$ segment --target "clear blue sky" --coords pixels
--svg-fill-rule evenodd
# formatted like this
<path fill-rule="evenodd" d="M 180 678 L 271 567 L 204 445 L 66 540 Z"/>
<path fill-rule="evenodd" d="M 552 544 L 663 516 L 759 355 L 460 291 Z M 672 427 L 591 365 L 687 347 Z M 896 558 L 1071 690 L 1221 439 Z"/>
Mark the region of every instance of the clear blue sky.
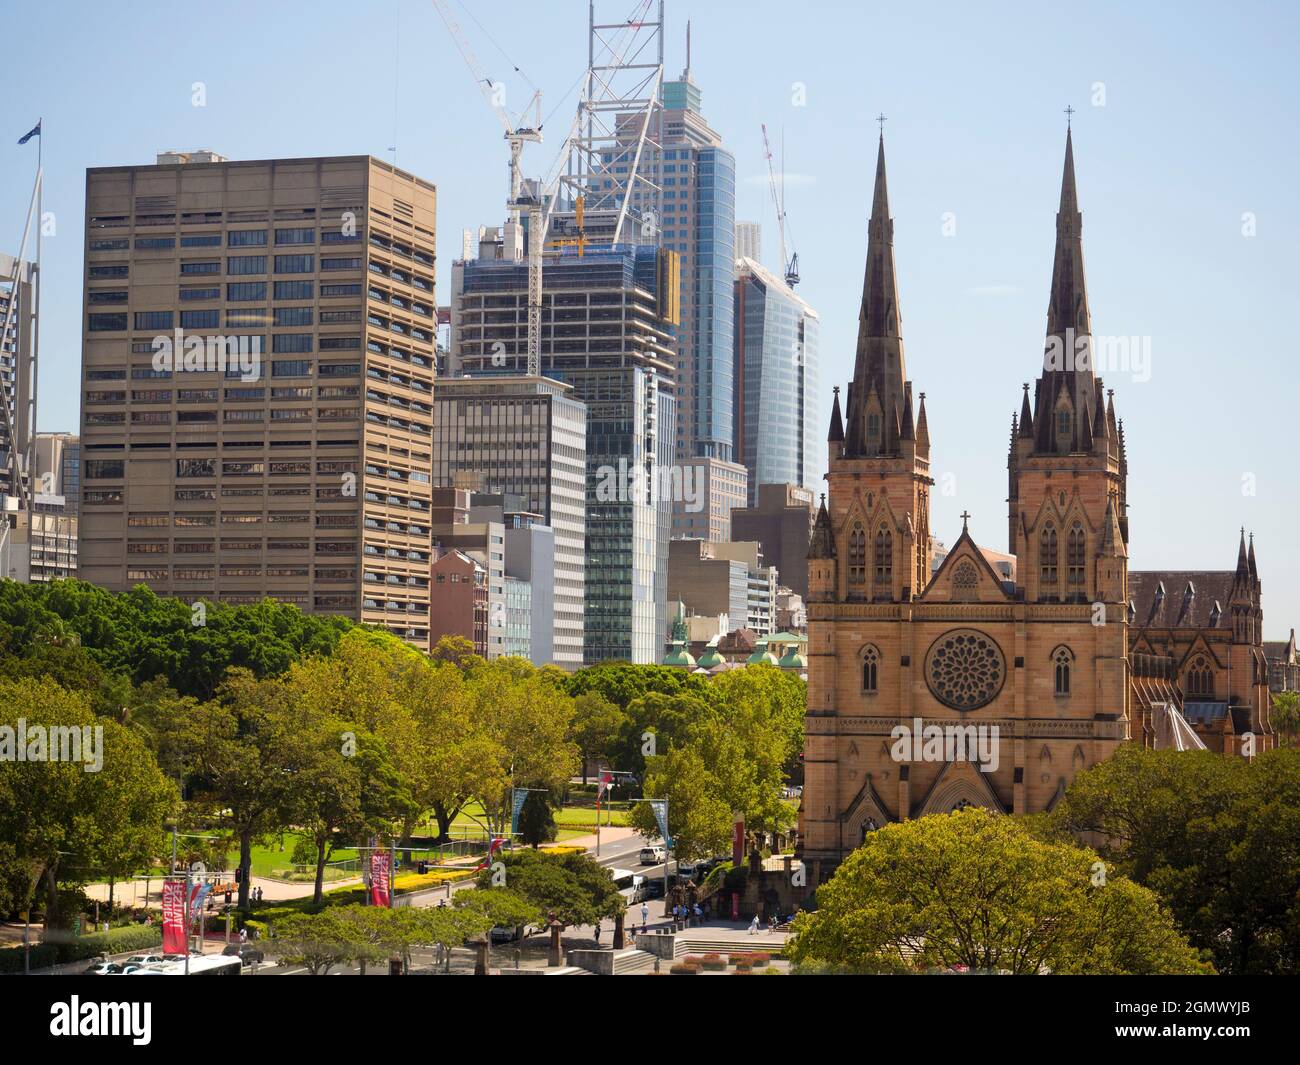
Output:
<path fill-rule="evenodd" d="M 879 4 L 817 0 L 668 0 L 668 74 L 681 71 L 687 17 L 693 21 L 693 70 L 708 118 L 738 157 L 738 217 L 763 220 L 765 258 L 775 267 L 776 237 L 766 184 L 759 123 L 785 140 L 788 212 L 805 279 L 799 291 L 821 312 L 825 416 L 832 384 L 851 377 L 878 113 L 884 113 L 908 372 L 927 397 L 937 478 L 949 474 L 956 493 L 934 500 L 935 535 L 951 544 L 967 509 L 980 542 L 1005 548 L 1006 453 L 1011 415 L 1041 356 L 1067 104 L 1072 105 L 1091 304 L 1096 332 L 1151 337 L 1151 380 L 1107 375 L 1126 425 L 1130 463 L 1131 563 L 1136 568 L 1232 568 L 1239 526 L 1254 530 L 1265 592 L 1266 635 L 1280 637 L 1300 618 L 1296 442 L 1300 87 L 1295 53 L 1300 19 L 1292 3 Z M 76 429 L 85 167 L 152 162 L 156 150 L 210 147 L 237 159 L 372 152 L 437 183 L 441 300 L 463 228 L 501 220 L 506 186 L 505 150 L 497 124 L 428 0 L 183 4 L 138 0 L 120 6 L 58 1 L 8 5 L 0 86 L 8 103 L 0 153 L 0 248 L 16 251 L 36 148 L 13 144 L 40 116 L 46 125 L 47 210 L 56 212 L 57 235 L 47 240 L 40 423 L 43 429 Z M 569 122 L 586 54 L 586 0 L 452 0 L 458 18 L 490 76 L 504 81 L 516 106 L 531 92 L 512 64 L 543 90 L 549 142 L 525 155 L 529 172 L 547 171 Z M 634 0 L 600 0 L 600 13 L 624 18 Z M 206 83 L 206 107 L 191 106 L 193 82 Z M 1242 236 L 1243 213 L 1254 212 L 1256 236 Z M 955 214 L 956 235 L 942 235 L 944 213 Z M 806 86 L 806 105 L 795 106 L 795 82 Z"/>

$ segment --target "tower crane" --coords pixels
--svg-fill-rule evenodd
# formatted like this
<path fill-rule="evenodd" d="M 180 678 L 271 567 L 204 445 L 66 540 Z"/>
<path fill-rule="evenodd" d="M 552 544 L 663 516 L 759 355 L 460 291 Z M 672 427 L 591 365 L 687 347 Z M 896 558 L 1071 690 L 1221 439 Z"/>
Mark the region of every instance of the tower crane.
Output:
<path fill-rule="evenodd" d="M 773 158 L 766 125 L 762 124 L 764 150 L 769 172 L 769 185 L 776 213 L 781 254 L 781 264 L 786 283 L 792 288 L 800 281 L 797 251 L 787 261 L 786 228 L 786 214 L 784 206 L 784 170 L 778 187 Z"/>
<path fill-rule="evenodd" d="M 485 99 L 501 123 L 510 152 L 507 221 L 504 234 L 507 253 L 516 259 L 522 258 L 523 236 L 520 225 L 521 215 L 527 213 L 528 225 L 527 374 L 534 377 L 540 374 L 540 342 L 542 291 L 542 245 L 544 240 L 541 189 L 535 184 L 525 193 L 521 169 L 521 157 L 524 143 L 542 143 L 541 90 L 535 91 L 517 119 L 513 121 L 499 97 L 497 84 L 487 77 L 467 39 L 456 21 L 446 0 L 432 0 Z M 536 113 L 532 123 L 524 124 L 530 112 Z"/>

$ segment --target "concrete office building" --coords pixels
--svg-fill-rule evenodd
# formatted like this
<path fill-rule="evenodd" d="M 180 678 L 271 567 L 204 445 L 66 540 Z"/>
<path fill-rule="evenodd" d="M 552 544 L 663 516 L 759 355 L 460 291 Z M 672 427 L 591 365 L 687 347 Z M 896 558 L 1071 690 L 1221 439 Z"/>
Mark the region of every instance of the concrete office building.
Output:
<path fill-rule="evenodd" d="M 497 519 L 506 525 L 506 574 L 532 582 L 530 613 L 535 631 L 530 656 L 535 662 L 574 670 L 583 664 L 584 586 L 586 511 L 586 406 L 572 396 L 573 388 L 545 377 L 441 378 L 436 384 L 433 447 L 433 483 L 475 491 L 474 504 L 479 506 L 485 492 L 501 496 Z M 551 562 L 537 580 L 532 577 L 531 551 L 518 543 L 543 534 L 550 542 Z"/>
<path fill-rule="evenodd" d="M 752 629 L 760 636 L 774 632 L 778 575 L 775 569 L 765 563 L 758 543 L 714 542 L 695 539 L 674 539 L 670 544 L 669 567 L 669 601 L 685 603 L 687 614 L 714 618 L 725 614 L 730 630 L 744 627 Z"/>
<path fill-rule="evenodd" d="M 161 594 L 248 604 L 268 595 L 319 613 L 339 614 L 384 627 L 421 648 L 429 647 L 430 440 L 435 364 L 435 187 L 370 156 L 235 162 L 207 153 L 164 153 L 157 165 L 97 168 L 87 171 L 82 387 L 82 577 L 115 591 L 143 582 Z"/>
<path fill-rule="evenodd" d="M 541 367 L 544 376 L 568 384 L 587 410 L 584 623 L 584 662 L 620 660 L 642 663 L 658 662 L 666 619 L 667 546 L 671 521 L 671 491 L 664 490 L 671 473 L 676 404 L 672 389 L 673 343 L 670 330 L 679 319 L 676 278 L 679 265 L 676 253 L 647 246 L 576 245 L 568 243 L 544 252 Z M 454 265 L 450 366 L 475 377 L 522 374 L 526 367 L 527 317 L 527 267 L 503 256 L 504 245 L 499 230 L 487 229 L 477 257 Z M 557 242 L 572 239 L 566 219 L 556 218 L 552 229 Z"/>
<path fill-rule="evenodd" d="M 755 541 L 760 544 L 764 558 L 779 571 L 782 584 L 806 600 L 808 587 L 807 555 L 816 511 L 813 490 L 792 484 L 763 484 L 758 486 L 755 506 L 734 509 L 731 513 L 730 539 L 737 541 Z"/>
<path fill-rule="evenodd" d="M 824 446 L 818 439 L 819 319 L 817 313 L 778 277 L 752 258 L 737 261 L 735 313 L 735 458 L 748 468 L 749 503 L 754 506 L 760 485 L 788 483 L 811 489 L 820 479 L 824 464 Z"/>
<path fill-rule="evenodd" d="M 747 221 L 736 221 L 735 253 L 737 260 L 746 258 L 761 262 L 762 256 L 761 227 L 760 223 Z"/>

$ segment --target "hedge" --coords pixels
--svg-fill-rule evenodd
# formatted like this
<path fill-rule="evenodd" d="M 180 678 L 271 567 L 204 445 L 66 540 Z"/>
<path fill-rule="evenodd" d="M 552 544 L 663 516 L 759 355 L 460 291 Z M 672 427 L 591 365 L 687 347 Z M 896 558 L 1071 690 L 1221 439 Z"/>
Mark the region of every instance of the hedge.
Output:
<path fill-rule="evenodd" d="M 128 925 L 59 942 L 41 942 L 31 947 L 31 969 L 44 968 L 57 964 L 96 958 L 105 953 L 110 955 L 147 950 L 161 946 L 162 934 L 160 925 Z M 22 945 L 0 949 L 0 973 L 19 973 L 24 970 Z"/>

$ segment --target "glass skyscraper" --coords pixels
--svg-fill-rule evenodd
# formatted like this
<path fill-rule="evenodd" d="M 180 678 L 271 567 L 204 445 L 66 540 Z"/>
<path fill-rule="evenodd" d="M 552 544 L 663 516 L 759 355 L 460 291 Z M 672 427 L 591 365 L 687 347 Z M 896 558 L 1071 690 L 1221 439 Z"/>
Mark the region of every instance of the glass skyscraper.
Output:
<path fill-rule="evenodd" d="M 785 483 L 812 489 L 819 477 L 824 452 L 816 431 L 819 357 L 818 348 L 819 317 L 784 281 L 752 259 L 737 260 L 735 287 L 736 426 L 735 437 L 737 458 L 747 467 L 750 506 L 756 505 L 759 485 Z"/>

